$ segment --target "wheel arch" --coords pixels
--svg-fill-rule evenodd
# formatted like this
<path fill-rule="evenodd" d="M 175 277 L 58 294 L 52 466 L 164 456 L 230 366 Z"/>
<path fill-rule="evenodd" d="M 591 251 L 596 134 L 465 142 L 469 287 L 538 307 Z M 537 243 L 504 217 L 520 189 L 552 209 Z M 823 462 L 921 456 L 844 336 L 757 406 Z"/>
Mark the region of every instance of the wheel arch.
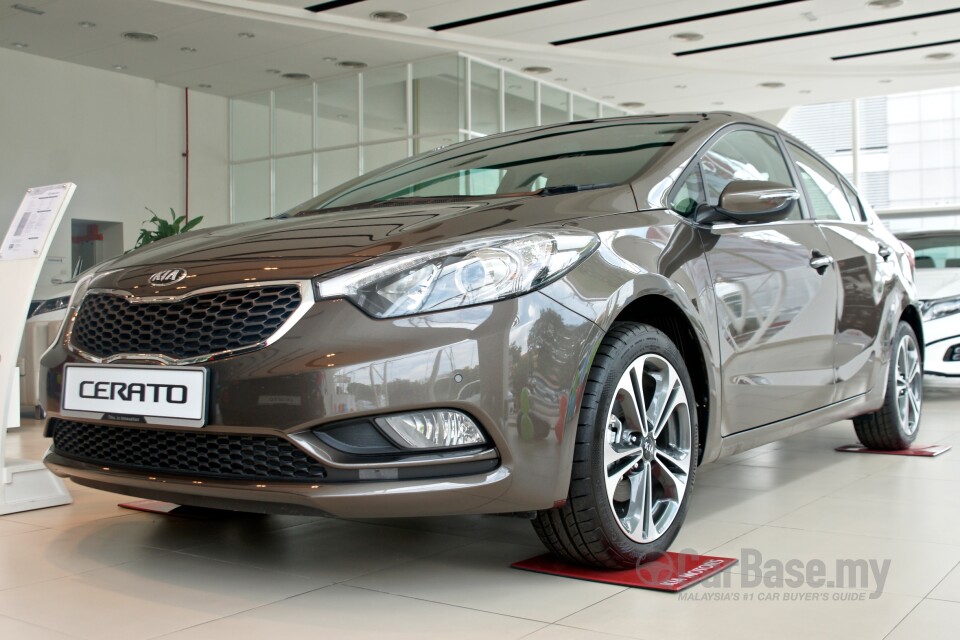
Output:
<path fill-rule="evenodd" d="M 907 304 L 904 309 L 900 317 L 900 321 L 903 321 L 910 325 L 917 337 L 921 362 L 925 356 L 925 343 L 921 315 L 916 306 L 912 304 Z"/>
<path fill-rule="evenodd" d="M 698 432 L 700 447 L 699 455 L 702 460 L 706 444 L 711 407 L 710 379 L 703 346 L 693 323 L 677 303 L 665 296 L 657 294 L 646 294 L 630 302 L 617 315 L 613 321 L 637 322 L 652 326 L 665 333 L 678 348 L 692 380 L 697 409 Z"/>

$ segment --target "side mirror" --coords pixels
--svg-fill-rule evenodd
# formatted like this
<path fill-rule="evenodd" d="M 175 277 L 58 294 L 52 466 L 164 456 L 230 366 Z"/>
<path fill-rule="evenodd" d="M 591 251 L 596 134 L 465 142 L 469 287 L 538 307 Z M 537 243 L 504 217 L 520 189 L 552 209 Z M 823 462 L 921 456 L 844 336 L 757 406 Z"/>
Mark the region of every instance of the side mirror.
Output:
<path fill-rule="evenodd" d="M 724 221 L 732 221 L 738 223 L 751 223 L 774 222 L 787 218 L 794 203 L 800 196 L 799 191 L 793 187 L 770 181 L 744 180 L 736 180 L 729 183 L 722 192 L 717 207 L 706 207 L 697 213 L 697 222 L 710 223 Z"/>

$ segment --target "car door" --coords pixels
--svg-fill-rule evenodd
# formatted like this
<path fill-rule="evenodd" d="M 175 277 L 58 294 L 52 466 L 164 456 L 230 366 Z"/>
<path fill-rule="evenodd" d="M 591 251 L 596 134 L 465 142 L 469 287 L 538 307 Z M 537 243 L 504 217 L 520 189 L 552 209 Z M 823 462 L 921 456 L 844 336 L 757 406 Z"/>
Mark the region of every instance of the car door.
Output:
<path fill-rule="evenodd" d="M 833 353 L 837 297 L 837 287 L 832 266 L 815 268 L 828 255 L 827 242 L 816 224 L 804 216 L 800 203 L 796 203 L 785 221 L 754 224 L 718 223 L 700 230 L 716 298 L 719 338 L 721 349 L 723 435 L 770 424 L 830 404 L 833 398 L 834 360 Z M 723 188 L 732 180 L 766 180 L 791 185 L 795 183 L 777 136 L 763 129 L 744 127 L 729 132 L 712 142 L 698 160 L 705 204 L 716 205 Z M 684 184 L 678 190 L 685 200 L 674 206 L 693 210 L 694 185 Z M 695 171 L 686 181 L 698 179 Z"/>
<path fill-rule="evenodd" d="M 837 375 L 834 400 L 841 401 L 867 392 L 880 358 L 878 340 L 884 316 L 885 291 L 890 287 L 895 275 L 894 252 L 875 235 L 855 193 L 828 165 L 798 145 L 788 141 L 787 147 L 796 167 L 809 209 L 825 237 L 838 277 L 838 314 L 834 353 Z"/>

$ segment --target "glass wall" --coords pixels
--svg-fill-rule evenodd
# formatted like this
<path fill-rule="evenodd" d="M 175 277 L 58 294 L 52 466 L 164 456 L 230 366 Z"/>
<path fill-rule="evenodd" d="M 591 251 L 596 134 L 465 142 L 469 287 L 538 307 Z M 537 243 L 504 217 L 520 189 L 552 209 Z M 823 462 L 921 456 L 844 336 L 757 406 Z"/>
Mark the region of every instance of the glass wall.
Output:
<path fill-rule="evenodd" d="M 960 206 L 960 88 L 945 89 L 881 96 L 842 102 L 798 107 L 790 110 L 780 125 L 804 141 L 829 160 L 856 185 L 869 202 L 878 210 L 905 210 Z"/>
<path fill-rule="evenodd" d="M 457 142 L 500 132 L 539 125 L 628 114 L 625 110 L 460 53 L 309 83 L 303 83 L 230 100 L 231 215 L 234 222 L 261 219 L 281 212 L 363 173 L 419 153 Z"/>

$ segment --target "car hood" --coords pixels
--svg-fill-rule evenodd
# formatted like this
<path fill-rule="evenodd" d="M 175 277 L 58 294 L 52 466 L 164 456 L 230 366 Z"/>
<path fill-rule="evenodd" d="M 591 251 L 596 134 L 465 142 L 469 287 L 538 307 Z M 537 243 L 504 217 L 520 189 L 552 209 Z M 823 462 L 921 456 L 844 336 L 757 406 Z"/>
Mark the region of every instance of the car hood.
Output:
<path fill-rule="evenodd" d="M 944 268 L 940 269 L 918 269 L 914 278 L 920 299 L 925 300 L 930 300 L 960 296 L 960 268 Z"/>
<path fill-rule="evenodd" d="M 183 268 L 191 275 L 175 289 L 177 294 L 216 284 L 316 277 L 393 251 L 488 232 L 518 230 L 544 224 L 560 224 L 568 220 L 621 211 L 635 210 L 635 200 L 627 187 L 557 196 L 528 196 L 477 201 L 436 202 L 342 210 L 283 219 L 270 219 L 201 230 L 161 241 L 120 257 L 102 268 L 91 286 L 99 288 L 118 288 L 144 295 L 170 295 L 171 289 L 148 286 L 147 280 L 151 274 L 167 269 Z"/>

